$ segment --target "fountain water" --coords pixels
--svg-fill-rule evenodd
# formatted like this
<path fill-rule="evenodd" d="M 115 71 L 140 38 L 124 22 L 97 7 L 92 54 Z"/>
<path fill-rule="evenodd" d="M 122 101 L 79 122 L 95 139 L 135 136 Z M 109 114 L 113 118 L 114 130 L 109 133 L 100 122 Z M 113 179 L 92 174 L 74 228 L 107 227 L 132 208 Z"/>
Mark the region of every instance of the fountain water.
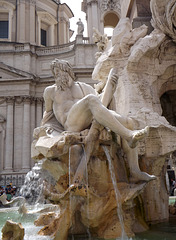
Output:
<path fill-rule="evenodd" d="M 117 214 L 120 222 L 121 228 L 121 232 L 122 232 L 121 236 L 121 240 L 128 240 L 128 238 L 125 232 L 124 224 L 123 213 L 121 202 L 121 197 L 120 193 L 118 189 L 116 175 L 115 177 L 115 172 L 112 161 L 110 154 L 106 146 L 102 146 L 105 152 L 107 159 L 109 163 L 109 170 L 111 174 L 111 179 L 114 187 L 116 199 L 117 205 Z"/>
<path fill-rule="evenodd" d="M 24 197 L 27 201 L 30 204 L 34 204 L 40 201 L 41 200 L 43 183 L 42 170 L 42 164 L 44 160 L 40 160 L 42 161 L 37 162 L 31 170 L 26 175 L 24 183 L 20 190 L 20 195 Z"/>
<path fill-rule="evenodd" d="M 85 167 L 86 184 L 87 188 L 89 185 L 89 180 L 88 173 L 87 162 L 88 162 L 86 158 L 87 156 L 85 150 L 84 145 L 82 145 L 83 151 L 85 162 L 86 169 Z M 86 199 L 87 203 L 87 217 L 89 220 L 89 196 L 90 198 L 89 193 L 89 191 L 87 191 L 87 201 Z M 87 228 L 88 240 L 91 240 L 91 235 L 89 227 L 89 223 L 88 221 Z"/>

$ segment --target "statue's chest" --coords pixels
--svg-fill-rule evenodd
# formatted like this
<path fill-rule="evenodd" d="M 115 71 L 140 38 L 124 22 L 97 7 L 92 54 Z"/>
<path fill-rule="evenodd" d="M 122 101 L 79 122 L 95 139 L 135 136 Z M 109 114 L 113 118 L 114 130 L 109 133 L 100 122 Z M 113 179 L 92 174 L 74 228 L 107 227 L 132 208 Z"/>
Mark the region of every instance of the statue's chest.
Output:
<path fill-rule="evenodd" d="M 62 91 L 60 90 L 56 90 L 55 92 L 54 101 L 58 103 L 59 104 L 63 104 L 64 102 L 72 100 L 73 98 L 71 91 L 69 89 L 67 90 Z"/>
<path fill-rule="evenodd" d="M 57 90 L 55 92 L 54 101 L 58 103 L 56 104 L 64 104 L 68 102 L 74 102 L 79 100 L 83 98 L 84 97 L 83 93 L 79 87 L 78 86 L 74 86 L 74 87 L 63 90 L 65 91 Z"/>

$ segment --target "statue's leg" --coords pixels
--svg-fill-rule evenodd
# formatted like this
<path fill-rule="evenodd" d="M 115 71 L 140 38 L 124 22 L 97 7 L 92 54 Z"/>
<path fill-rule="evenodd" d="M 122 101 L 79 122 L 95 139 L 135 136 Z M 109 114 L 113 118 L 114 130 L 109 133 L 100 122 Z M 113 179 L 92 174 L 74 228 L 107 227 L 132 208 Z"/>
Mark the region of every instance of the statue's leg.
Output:
<path fill-rule="evenodd" d="M 81 183 L 83 179 L 85 174 L 85 170 L 87 166 L 86 156 L 86 152 L 85 154 L 83 147 L 79 145 L 74 145 L 76 146 L 71 146 L 70 155 L 70 164 L 71 170 L 73 174 L 73 179 L 71 179 L 71 184 L 80 183 Z"/>
<path fill-rule="evenodd" d="M 157 178 L 153 175 L 149 175 L 148 173 L 144 172 L 141 171 L 139 167 L 138 158 L 138 151 L 137 147 L 135 148 L 130 148 L 127 142 L 123 138 L 122 142 L 122 146 L 125 153 L 127 157 L 129 167 L 130 171 L 130 182 L 148 181 L 150 181 L 155 179 Z"/>
<path fill-rule="evenodd" d="M 89 95 L 87 98 L 87 99 L 89 106 L 90 111 L 91 109 L 92 114 L 97 121 L 98 122 L 105 127 L 107 127 L 114 132 L 119 135 L 127 141 L 130 147 L 134 148 L 139 140 L 144 138 L 148 133 L 148 127 L 145 128 L 141 130 L 130 130 L 122 124 L 116 116 L 114 111 L 112 111 L 103 106 L 99 99 L 95 96 L 93 95 Z"/>
<path fill-rule="evenodd" d="M 83 157 L 84 151 L 82 146 L 80 145 L 72 145 L 70 148 L 69 152 L 70 164 L 71 175 L 73 175 L 74 176 L 78 168 L 78 167 L 80 164 Z M 72 179 L 70 180 L 71 184 L 75 181 Z"/>
<path fill-rule="evenodd" d="M 71 131 L 79 131 L 83 130 L 90 125 L 90 124 L 92 120 L 92 116 L 94 117 L 96 121 L 105 127 L 109 127 L 108 128 L 128 141 L 130 147 L 135 147 L 138 141 L 146 136 L 148 132 L 148 127 L 145 128 L 141 130 L 130 130 L 124 126 L 123 125 L 110 110 L 103 106 L 101 102 L 98 97 L 92 94 L 89 94 L 74 105 L 73 106 L 69 112 L 65 126 L 66 130 Z"/>

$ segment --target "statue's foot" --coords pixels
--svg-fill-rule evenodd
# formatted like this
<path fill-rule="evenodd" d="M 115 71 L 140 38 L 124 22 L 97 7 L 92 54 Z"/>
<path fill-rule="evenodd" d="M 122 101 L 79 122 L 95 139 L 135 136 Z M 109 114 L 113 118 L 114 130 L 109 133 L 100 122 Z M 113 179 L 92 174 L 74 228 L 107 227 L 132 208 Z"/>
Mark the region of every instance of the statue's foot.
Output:
<path fill-rule="evenodd" d="M 131 177 L 130 178 L 130 182 L 135 183 L 142 181 L 148 182 L 156 179 L 156 176 L 155 175 L 151 175 L 145 172 L 141 172 L 139 173 L 133 173 Z"/>
<path fill-rule="evenodd" d="M 131 148 L 135 148 L 137 145 L 138 141 L 142 139 L 147 136 L 149 131 L 149 127 L 147 125 L 145 128 L 141 130 L 137 130 L 133 131 L 131 140 L 128 142 L 128 143 Z"/>

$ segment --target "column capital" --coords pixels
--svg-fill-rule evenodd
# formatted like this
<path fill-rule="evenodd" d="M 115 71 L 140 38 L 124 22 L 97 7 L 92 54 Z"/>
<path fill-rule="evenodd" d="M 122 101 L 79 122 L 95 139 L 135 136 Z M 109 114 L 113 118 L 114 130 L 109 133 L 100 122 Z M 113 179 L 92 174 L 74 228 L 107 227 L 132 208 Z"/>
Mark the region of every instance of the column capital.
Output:
<path fill-rule="evenodd" d="M 43 103 L 44 101 L 43 97 L 40 97 L 36 98 L 37 103 Z"/>
<path fill-rule="evenodd" d="M 30 0 L 30 4 L 36 5 L 36 0 Z"/>
<path fill-rule="evenodd" d="M 32 99 L 32 97 L 30 96 L 23 96 L 23 102 L 26 103 L 31 103 Z"/>
<path fill-rule="evenodd" d="M 87 5 L 89 5 L 93 3 L 98 3 L 98 0 L 88 0 L 87 3 Z"/>
<path fill-rule="evenodd" d="M 67 23 L 67 19 L 64 17 L 60 17 L 59 20 L 60 22 L 64 22 Z"/>
<path fill-rule="evenodd" d="M 6 99 L 7 98 L 4 97 L 0 98 L 0 105 L 4 103 L 5 101 L 6 103 Z"/>
<path fill-rule="evenodd" d="M 12 104 L 15 102 L 15 97 L 13 96 L 9 96 L 5 98 L 7 103 Z"/>
<path fill-rule="evenodd" d="M 20 104 L 23 102 L 23 97 L 21 96 L 17 96 L 19 97 L 15 97 L 15 103 Z"/>
<path fill-rule="evenodd" d="M 88 1 L 87 6 L 91 6 L 94 2 L 94 4 L 98 4 L 97 0 L 93 0 L 89 2 Z"/>

